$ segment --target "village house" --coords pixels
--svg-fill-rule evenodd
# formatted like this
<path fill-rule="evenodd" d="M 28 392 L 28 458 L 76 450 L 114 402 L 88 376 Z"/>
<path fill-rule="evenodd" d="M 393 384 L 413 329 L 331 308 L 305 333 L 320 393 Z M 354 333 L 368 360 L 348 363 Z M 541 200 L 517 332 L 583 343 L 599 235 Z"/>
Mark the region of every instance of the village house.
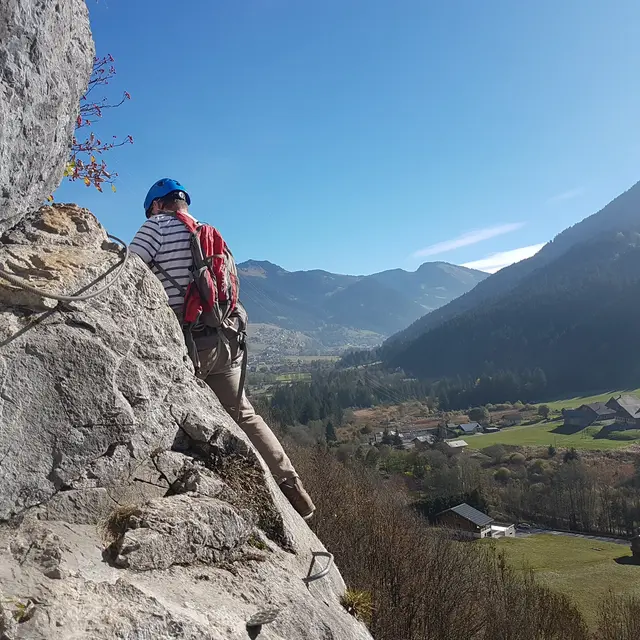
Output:
<path fill-rule="evenodd" d="M 480 424 L 476 422 L 466 423 L 457 425 L 457 428 L 461 431 L 463 435 L 470 435 L 481 432 L 482 428 Z"/>
<path fill-rule="evenodd" d="M 508 427 L 520 425 L 523 421 L 522 416 L 518 411 L 514 413 L 506 414 L 502 415 L 501 420 L 501 426 Z"/>
<path fill-rule="evenodd" d="M 615 418 L 616 424 L 623 425 L 627 428 L 640 428 L 640 399 L 632 395 L 621 395 L 617 397 L 612 397 L 606 404 L 607 407 L 615 412 Z"/>
<path fill-rule="evenodd" d="M 623 428 L 640 428 L 640 398 L 629 394 L 623 394 L 612 398 L 606 403 L 598 402 L 582 405 L 576 409 L 563 409 L 562 413 L 565 426 L 583 428 L 595 423 L 615 420 L 616 426 Z"/>
<path fill-rule="evenodd" d="M 510 537 L 515 537 L 516 530 L 514 524 L 507 524 L 491 523 L 491 538 Z"/>
<path fill-rule="evenodd" d="M 429 434 L 422 436 L 418 436 L 414 438 L 411 442 L 417 451 L 424 450 L 435 444 L 436 440 L 435 436 L 431 434 Z"/>
<path fill-rule="evenodd" d="M 445 441 L 445 445 L 454 453 L 458 453 L 468 446 L 468 443 L 465 441 L 460 439 L 458 440 L 451 440 Z"/>

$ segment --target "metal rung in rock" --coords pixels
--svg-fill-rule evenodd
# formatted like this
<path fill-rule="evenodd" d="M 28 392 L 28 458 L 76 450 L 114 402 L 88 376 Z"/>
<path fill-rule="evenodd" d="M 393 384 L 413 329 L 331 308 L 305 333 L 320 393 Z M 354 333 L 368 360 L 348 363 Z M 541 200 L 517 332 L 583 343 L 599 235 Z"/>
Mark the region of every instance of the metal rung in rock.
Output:
<path fill-rule="evenodd" d="M 312 559 L 307 576 L 303 580 L 307 585 L 313 581 L 318 580 L 326 576 L 329 572 L 333 563 L 334 558 L 332 554 L 328 552 L 318 551 L 314 551 Z M 318 557 L 325 557 L 328 559 L 325 567 L 317 573 L 312 575 L 311 573 Z"/>

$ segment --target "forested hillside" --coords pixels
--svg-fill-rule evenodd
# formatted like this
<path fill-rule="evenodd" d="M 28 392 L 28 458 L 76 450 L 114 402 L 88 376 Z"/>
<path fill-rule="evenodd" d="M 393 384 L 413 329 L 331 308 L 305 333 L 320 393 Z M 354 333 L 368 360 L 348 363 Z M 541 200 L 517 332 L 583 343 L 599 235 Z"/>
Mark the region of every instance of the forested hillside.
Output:
<path fill-rule="evenodd" d="M 499 370 L 521 372 L 538 368 L 544 371 L 549 387 L 556 393 L 574 390 L 632 386 L 640 381 L 640 335 L 636 329 L 640 320 L 640 235 L 635 231 L 601 233 L 597 238 L 575 245 L 553 262 L 531 273 L 506 295 L 486 301 L 434 328 L 398 350 L 391 348 L 384 350 L 387 364 L 401 367 L 412 374 L 427 378 L 441 378 L 459 375 L 474 376 Z"/>
<path fill-rule="evenodd" d="M 573 247 L 582 243 L 600 239 L 616 232 L 637 231 L 640 225 L 640 183 L 637 183 L 628 190 L 617 197 L 601 210 L 562 232 L 533 257 L 505 268 L 484 281 L 467 293 L 419 319 L 403 331 L 391 337 L 387 343 L 408 343 L 462 313 L 487 305 L 493 300 L 500 299 L 537 270 L 550 265 Z"/>

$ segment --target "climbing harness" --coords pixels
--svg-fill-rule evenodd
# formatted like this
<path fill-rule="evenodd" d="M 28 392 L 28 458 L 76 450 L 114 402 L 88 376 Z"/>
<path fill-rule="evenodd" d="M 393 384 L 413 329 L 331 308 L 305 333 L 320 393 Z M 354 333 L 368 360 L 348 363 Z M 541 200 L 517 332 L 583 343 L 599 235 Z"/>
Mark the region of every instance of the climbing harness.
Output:
<path fill-rule="evenodd" d="M 82 302 L 98 296 L 108 290 L 121 276 L 128 260 L 130 254 L 129 249 L 125 242 L 113 235 L 107 233 L 107 237 L 119 243 L 124 249 L 123 256 L 117 271 L 112 279 L 105 285 L 99 289 L 90 293 L 83 295 L 61 295 L 50 293 L 28 284 L 21 279 L 12 274 L 0 269 L 0 277 L 8 281 L 19 288 L 29 291 L 43 297 L 56 300 L 60 302 Z M 100 279 L 106 276 L 106 272 Z"/>

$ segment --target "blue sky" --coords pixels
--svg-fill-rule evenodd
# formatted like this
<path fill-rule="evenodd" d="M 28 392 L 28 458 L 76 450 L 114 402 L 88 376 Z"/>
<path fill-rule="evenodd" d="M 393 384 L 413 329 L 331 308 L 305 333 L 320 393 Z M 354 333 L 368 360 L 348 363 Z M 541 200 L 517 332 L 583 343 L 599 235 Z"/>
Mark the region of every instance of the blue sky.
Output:
<path fill-rule="evenodd" d="M 540 0 L 528 3 L 505 0 L 324 0 L 320 3 L 295 0 L 192 0 L 179 4 L 165 0 L 88 0 L 98 54 L 113 54 L 118 73 L 110 88 L 115 95 L 127 89 L 133 99 L 104 117 L 97 133 L 134 136 L 135 143 L 104 156 L 118 173 L 117 192 L 100 194 L 79 183 L 66 183 L 54 194 L 57 201 L 75 201 L 90 208 L 110 232 L 130 240 L 144 218 L 142 202 L 150 184 L 160 177 L 176 177 L 191 191 L 193 215 L 219 227 L 240 262 L 248 258 L 269 260 L 291 270 L 319 268 L 358 275 L 396 267 L 414 269 L 423 261 L 440 260 L 488 269 L 526 256 L 563 229 L 594 212 L 640 179 L 640 3 L 635 0 Z"/>

